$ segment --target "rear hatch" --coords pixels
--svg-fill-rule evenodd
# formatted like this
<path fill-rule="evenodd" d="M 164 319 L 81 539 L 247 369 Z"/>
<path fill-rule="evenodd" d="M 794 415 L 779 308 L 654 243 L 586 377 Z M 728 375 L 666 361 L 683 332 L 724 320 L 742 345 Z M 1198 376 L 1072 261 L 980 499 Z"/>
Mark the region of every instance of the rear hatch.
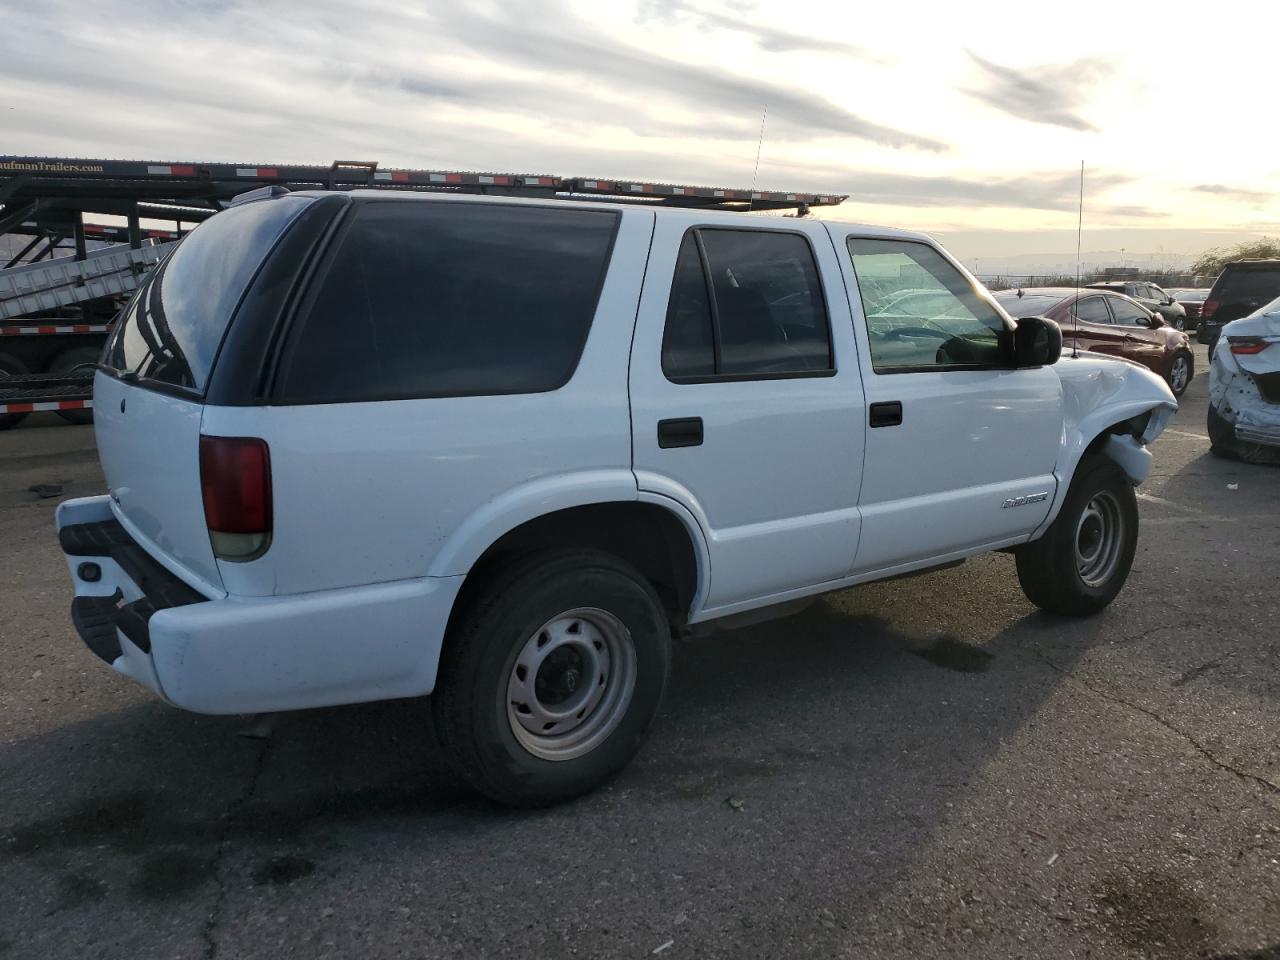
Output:
<path fill-rule="evenodd" d="M 218 595 L 223 589 L 205 520 L 200 479 L 199 447 L 204 395 L 225 333 L 243 296 L 272 248 L 311 198 L 286 196 L 237 205 L 200 224 L 142 285 L 120 319 L 105 350 L 94 387 L 96 444 L 116 516 L 145 549 L 175 574 L 206 594 Z"/>
<path fill-rule="evenodd" d="M 1245 262 L 1228 264 L 1214 285 L 1202 309 L 1202 315 L 1205 320 L 1218 326 L 1252 314 L 1264 305 L 1280 296 L 1280 262 L 1274 261 Z"/>

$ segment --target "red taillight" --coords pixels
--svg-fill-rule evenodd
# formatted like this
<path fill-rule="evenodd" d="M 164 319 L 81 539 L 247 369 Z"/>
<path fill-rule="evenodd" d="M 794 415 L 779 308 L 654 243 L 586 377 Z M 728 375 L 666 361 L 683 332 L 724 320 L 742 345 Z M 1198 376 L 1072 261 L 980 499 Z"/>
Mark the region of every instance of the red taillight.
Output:
<path fill-rule="evenodd" d="M 1219 301 L 1209 299 L 1204 302 L 1201 308 L 1200 318 L 1206 320 L 1212 317 L 1220 305 Z"/>
<path fill-rule="evenodd" d="M 1253 355 L 1261 353 L 1270 346 L 1271 342 L 1262 337 L 1242 336 L 1229 336 L 1227 339 L 1232 353 L 1242 355 Z"/>
<path fill-rule="evenodd" d="M 206 521 L 215 555 L 221 559 L 242 561 L 257 558 L 269 547 L 272 526 L 272 497 L 269 449 L 265 440 L 254 438 L 200 436 L 201 487 Z"/>

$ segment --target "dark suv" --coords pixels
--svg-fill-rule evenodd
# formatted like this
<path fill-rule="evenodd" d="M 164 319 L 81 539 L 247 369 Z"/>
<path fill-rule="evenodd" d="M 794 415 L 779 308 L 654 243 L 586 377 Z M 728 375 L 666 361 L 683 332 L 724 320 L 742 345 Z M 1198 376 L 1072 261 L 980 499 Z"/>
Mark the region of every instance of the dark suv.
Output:
<path fill-rule="evenodd" d="M 1227 264 L 1215 282 L 1203 306 L 1197 331 L 1197 341 L 1209 345 L 1211 357 L 1222 327 L 1230 321 L 1246 316 L 1280 296 L 1280 259 L 1248 259 Z"/>
<path fill-rule="evenodd" d="M 1184 330 L 1186 326 L 1186 310 L 1176 299 L 1156 284 L 1138 280 L 1101 281 L 1087 286 L 1091 289 L 1107 290 L 1125 295 L 1137 301 L 1149 311 L 1160 315 L 1168 325 L 1177 330 Z"/>

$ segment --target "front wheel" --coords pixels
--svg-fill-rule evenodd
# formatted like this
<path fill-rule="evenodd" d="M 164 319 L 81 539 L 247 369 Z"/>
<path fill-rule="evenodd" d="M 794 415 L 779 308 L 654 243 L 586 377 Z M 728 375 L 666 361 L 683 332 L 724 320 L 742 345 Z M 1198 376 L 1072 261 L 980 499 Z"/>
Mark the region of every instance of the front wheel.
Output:
<path fill-rule="evenodd" d="M 1118 466 L 1104 456 L 1093 456 L 1079 464 L 1060 513 L 1042 538 L 1019 548 L 1016 553 L 1017 574 L 1026 598 L 1045 611 L 1063 616 L 1078 617 L 1092 615 L 1107 606 L 1123 587 L 1132 565 L 1138 537 L 1138 514 L 1133 486 Z"/>
<path fill-rule="evenodd" d="M 1175 397 L 1181 397 L 1185 392 L 1193 377 L 1193 358 L 1189 351 L 1180 350 L 1175 356 L 1171 364 L 1167 380 L 1171 390 Z"/>
<path fill-rule="evenodd" d="M 648 581 L 624 561 L 603 552 L 580 550 L 529 555 L 503 571 L 469 599 L 452 624 L 445 645 L 433 705 L 437 733 L 451 766 L 471 785 L 494 800 L 513 805 L 541 805 L 566 800 L 592 790 L 619 771 L 638 750 L 661 702 L 670 667 L 670 626 L 664 608 Z"/>

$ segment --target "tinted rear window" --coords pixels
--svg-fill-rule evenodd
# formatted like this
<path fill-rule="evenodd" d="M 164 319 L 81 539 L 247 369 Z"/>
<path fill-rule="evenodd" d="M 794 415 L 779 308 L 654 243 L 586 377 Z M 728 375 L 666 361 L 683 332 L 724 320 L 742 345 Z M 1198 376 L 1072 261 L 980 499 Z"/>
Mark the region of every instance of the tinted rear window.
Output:
<path fill-rule="evenodd" d="M 1245 302 L 1261 305 L 1280 295 L 1280 267 L 1246 268 L 1228 266 L 1216 284 L 1211 299 L 1218 300 L 1222 304 Z"/>
<path fill-rule="evenodd" d="M 145 379 L 202 392 L 229 321 L 261 263 L 287 226 L 312 201 L 303 197 L 286 197 L 249 203 L 217 214 L 192 231 L 148 280 L 130 304 L 109 345 L 104 363 L 119 372 L 132 372 Z"/>
<path fill-rule="evenodd" d="M 995 297 L 1000 306 L 1013 317 L 1017 318 L 1044 315 L 1062 301 L 1063 297 L 1059 296 L 1031 295 L 1024 295 L 1020 298 L 1016 295 L 996 294 Z"/>
<path fill-rule="evenodd" d="M 342 402 L 419 397 L 510 394 L 554 390 L 567 382 L 576 366 L 594 314 L 619 216 L 605 211 L 457 202 L 366 201 L 358 206 L 324 275 L 308 300 L 281 375 L 283 398 L 293 402 Z"/>

